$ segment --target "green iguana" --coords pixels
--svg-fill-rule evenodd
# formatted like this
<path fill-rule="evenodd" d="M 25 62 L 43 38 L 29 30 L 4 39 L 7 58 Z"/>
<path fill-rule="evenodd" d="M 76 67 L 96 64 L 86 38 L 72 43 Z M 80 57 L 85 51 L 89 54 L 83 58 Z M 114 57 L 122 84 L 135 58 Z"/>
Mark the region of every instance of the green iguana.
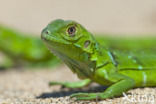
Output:
<path fill-rule="evenodd" d="M 156 38 L 145 38 L 129 39 L 111 38 L 107 38 L 101 37 L 97 39 L 80 24 L 74 21 L 70 20 L 65 21 L 60 19 L 51 22 L 42 32 L 41 37 L 44 42 L 49 49 L 57 56 L 82 80 L 78 82 L 50 82 L 50 85 L 62 85 L 68 88 L 79 88 L 87 85 L 91 83 L 91 82 L 95 82 L 101 85 L 109 86 L 104 92 L 92 93 L 77 93 L 70 96 L 72 97 L 76 97 L 77 100 L 82 100 L 103 99 L 110 98 L 118 96 L 121 96 L 123 92 L 125 92 L 130 89 L 137 87 L 156 86 Z"/>

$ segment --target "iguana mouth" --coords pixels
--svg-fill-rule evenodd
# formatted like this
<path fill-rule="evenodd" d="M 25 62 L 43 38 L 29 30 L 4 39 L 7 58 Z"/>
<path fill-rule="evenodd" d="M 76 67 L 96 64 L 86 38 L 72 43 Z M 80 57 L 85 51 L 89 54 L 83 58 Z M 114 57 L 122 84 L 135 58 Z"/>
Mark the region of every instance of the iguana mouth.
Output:
<path fill-rule="evenodd" d="M 63 41 L 63 40 L 58 38 L 53 35 L 49 34 L 46 34 L 46 31 L 42 30 L 44 31 L 41 33 L 41 39 L 45 42 L 57 43 L 66 44 L 70 44 L 67 42 Z"/>

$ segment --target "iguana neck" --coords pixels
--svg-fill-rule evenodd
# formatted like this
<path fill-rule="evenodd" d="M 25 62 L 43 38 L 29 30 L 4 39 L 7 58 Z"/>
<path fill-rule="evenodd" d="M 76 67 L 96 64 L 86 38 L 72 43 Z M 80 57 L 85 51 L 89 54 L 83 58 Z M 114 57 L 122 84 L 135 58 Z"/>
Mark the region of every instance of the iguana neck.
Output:
<path fill-rule="evenodd" d="M 114 61 L 113 63 L 114 59 L 112 53 L 109 51 L 111 50 L 109 50 L 105 47 L 104 47 L 97 42 L 96 44 L 96 48 L 94 50 L 93 54 L 91 54 L 91 60 L 96 62 L 96 66 L 95 70 L 106 65 L 107 64 L 116 64 Z"/>

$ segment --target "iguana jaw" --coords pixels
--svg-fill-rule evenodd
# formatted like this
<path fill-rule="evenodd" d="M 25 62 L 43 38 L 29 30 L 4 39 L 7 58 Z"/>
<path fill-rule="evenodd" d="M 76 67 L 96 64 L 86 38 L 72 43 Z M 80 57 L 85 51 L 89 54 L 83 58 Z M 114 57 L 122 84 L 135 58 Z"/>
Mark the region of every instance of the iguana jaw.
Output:
<path fill-rule="evenodd" d="M 78 73 L 77 74 L 79 78 L 84 78 L 88 77 L 93 74 L 93 70 L 92 66 L 89 66 L 89 64 L 91 65 L 95 65 L 90 63 L 92 63 L 89 58 L 90 57 L 90 53 L 84 52 L 79 46 L 71 44 L 65 44 L 60 42 L 56 39 L 53 37 L 47 37 L 47 35 L 45 40 L 42 36 L 42 38 L 49 49 L 53 54 L 57 56 L 63 61 L 69 64 L 67 64 L 74 73 Z M 90 67 L 91 68 L 91 69 L 90 71 Z M 72 65 L 72 69 L 71 67 Z"/>

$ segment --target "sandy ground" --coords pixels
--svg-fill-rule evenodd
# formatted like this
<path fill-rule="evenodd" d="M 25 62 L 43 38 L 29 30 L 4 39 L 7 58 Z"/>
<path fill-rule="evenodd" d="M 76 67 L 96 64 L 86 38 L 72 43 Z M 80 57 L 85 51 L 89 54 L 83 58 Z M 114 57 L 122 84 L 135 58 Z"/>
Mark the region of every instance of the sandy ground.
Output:
<path fill-rule="evenodd" d="M 0 74 L 0 104 L 89 104 L 140 104 L 154 104 L 156 103 L 155 98 L 156 100 L 156 88 L 141 88 L 130 90 L 128 94 L 128 98 L 124 97 L 121 97 L 112 99 L 108 99 L 100 101 L 76 101 L 68 96 L 72 94 L 72 93 L 88 91 L 89 92 L 93 91 L 95 92 L 102 91 L 106 88 L 104 87 L 95 85 L 95 84 L 92 85 L 83 89 L 74 89 L 76 90 L 70 89 L 62 89 L 58 86 L 49 87 L 48 84 L 49 81 L 76 81 L 78 80 L 76 76 L 66 67 L 64 66 L 60 66 L 62 67 L 58 67 L 53 70 L 32 70 L 34 71 L 27 70 L 23 70 L 19 71 L 15 70 L 7 71 L 2 71 Z"/>

